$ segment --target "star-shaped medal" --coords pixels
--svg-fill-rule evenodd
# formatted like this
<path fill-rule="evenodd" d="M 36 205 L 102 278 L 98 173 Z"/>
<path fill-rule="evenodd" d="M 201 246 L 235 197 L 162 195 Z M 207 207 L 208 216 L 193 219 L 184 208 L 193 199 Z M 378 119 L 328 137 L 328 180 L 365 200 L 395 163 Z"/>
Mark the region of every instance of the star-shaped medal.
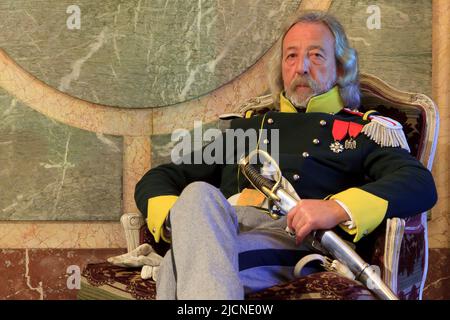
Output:
<path fill-rule="evenodd" d="M 330 144 L 330 148 L 333 152 L 338 153 L 342 152 L 344 151 L 344 147 L 343 146 L 339 141 L 336 141 Z"/>

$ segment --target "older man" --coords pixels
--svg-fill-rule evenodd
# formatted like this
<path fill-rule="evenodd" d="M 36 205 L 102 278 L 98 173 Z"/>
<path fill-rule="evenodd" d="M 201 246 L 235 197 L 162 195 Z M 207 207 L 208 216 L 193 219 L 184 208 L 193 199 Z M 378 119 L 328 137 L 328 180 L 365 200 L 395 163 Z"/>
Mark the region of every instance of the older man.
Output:
<path fill-rule="evenodd" d="M 384 141 L 382 146 L 373 130 L 363 130 L 374 126 L 380 132 L 391 130 L 378 119 L 351 111 L 359 106 L 358 70 L 356 53 L 349 45 L 342 27 L 335 18 L 320 12 L 310 12 L 300 16 L 286 28 L 279 53 L 274 59 L 271 81 L 276 102 L 272 111 L 255 115 L 247 114 L 230 122 L 232 129 L 278 131 L 279 140 L 258 139 L 258 147 L 277 144 L 279 163 L 282 173 L 302 200 L 282 219 L 274 220 L 257 206 L 259 194 L 250 188 L 235 164 L 224 161 L 219 163 L 167 164 L 151 169 L 138 183 L 135 196 L 138 207 L 147 218 L 149 228 L 157 242 L 161 240 L 171 243 L 171 248 L 163 259 L 157 282 L 157 299 L 242 299 L 246 293 L 260 290 L 293 278 L 293 267 L 297 260 L 312 250 L 302 240 L 313 230 L 334 228 L 338 225 L 357 241 L 371 232 L 387 217 L 396 216 L 406 217 L 429 209 L 436 201 L 436 191 L 431 173 L 408 153 L 403 134 L 395 136 L 398 141 Z M 241 195 L 234 207 L 227 199 L 237 193 Z M 295 232 L 295 238 L 285 232 L 286 225 Z M 226 145 L 225 135 L 217 139 Z"/>

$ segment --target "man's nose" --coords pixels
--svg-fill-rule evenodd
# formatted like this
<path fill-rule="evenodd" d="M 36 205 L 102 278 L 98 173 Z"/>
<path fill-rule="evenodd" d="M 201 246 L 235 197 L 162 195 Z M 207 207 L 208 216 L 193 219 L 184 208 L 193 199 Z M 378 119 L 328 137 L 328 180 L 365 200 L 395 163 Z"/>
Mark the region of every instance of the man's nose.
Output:
<path fill-rule="evenodd" d="M 299 74 L 308 74 L 309 72 L 309 61 L 307 57 L 302 57 L 300 56 L 297 62 L 296 71 Z"/>

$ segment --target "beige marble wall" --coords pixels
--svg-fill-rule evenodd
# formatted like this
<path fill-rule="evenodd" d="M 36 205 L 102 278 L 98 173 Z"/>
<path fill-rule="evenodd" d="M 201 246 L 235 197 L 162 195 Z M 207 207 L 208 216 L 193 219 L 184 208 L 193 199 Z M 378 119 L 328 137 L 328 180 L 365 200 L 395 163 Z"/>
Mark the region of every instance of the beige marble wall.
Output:
<path fill-rule="evenodd" d="M 437 205 L 432 211 L 432 219 L 429 224 L 429 246 L 432 248 L 450 248 L 450 189 L 449 185 L 450 181 L 449 161 L 450 157 L 450 145 L 449 141 L 450 127 L 450 23 L 450 1 L 444 0 L 433 0 L 433 72 L 432 95 L 439 108 L 440 118 L 440 130 L 434 168 L 433 172 L 438 190 L 439 199 Z"/>
<path fill-rule="evenodd" d="M 0 223 L 0 248 L 39 248 L 43 249 L 52 248 L 125 248 L 127 247 L 123 230 L 119 222 L 21 222 L 8 222 L 4 221 Z"/>

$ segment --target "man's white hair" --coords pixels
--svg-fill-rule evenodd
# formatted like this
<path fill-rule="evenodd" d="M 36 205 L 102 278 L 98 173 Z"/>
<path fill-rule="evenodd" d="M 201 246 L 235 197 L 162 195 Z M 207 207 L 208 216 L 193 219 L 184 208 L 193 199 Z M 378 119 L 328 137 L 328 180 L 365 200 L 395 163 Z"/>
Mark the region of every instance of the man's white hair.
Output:
<path fill-rule="evenodd" d="M 269 64 L 268 76 L 269 84 L 274 100 L 279 104 L 279 95 L 284 89 L 281 67 L 282 57 L 282 48 L 284 39 L 287 32 L 296 24 L 301 22 L 322 23 L 328 27 L 334 36 L 335 42 L 335 55 L 337 68 L 340 72 L 337 77 L 337 84 L 339 88 L 340 95 L 346 107 L 353 108 L 358 108 L 360 104 L 359 73 L 357 52 L 354 48 L 350 47 L 348 40 L 343 27 L 339 21 L 333 16 L 325 12 L 319 11 L 306 11 L 288 22 L 283 29 L 283 37 L 281 38 L 280 49 L 275 51 Z"/>

